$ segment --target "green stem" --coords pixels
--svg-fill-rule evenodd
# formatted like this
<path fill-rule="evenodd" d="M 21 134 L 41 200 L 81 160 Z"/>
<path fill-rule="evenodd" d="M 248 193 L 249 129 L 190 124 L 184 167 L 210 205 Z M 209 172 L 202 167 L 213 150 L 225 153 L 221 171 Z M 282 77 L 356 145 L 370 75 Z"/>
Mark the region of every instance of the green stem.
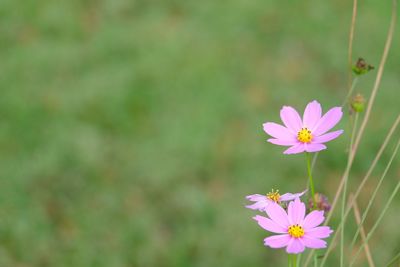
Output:
<path fill-rule="evenodd" d="M 344 185 L 342 195 L 341 216 L 341 224 L 344 225 L 346 219 L 344 213 L 345 213 L 346 205 L 346 198 L 348 181 L 348 177 L 345 177 L 344 181 Z M 353 148 L 354 138 L 357 128 L 359 113 L 355 113 L 355 117 L 353 127 L 350 138 L 349 151 L 348 164 L 350 161 L 351 156 L 352 158 Z M 340 267 L 344 267 L 344 233 L 345 227 L 342 227 L 340 232 L 341 236 L 340 243 Z"/>
<path fill-rule="evenodd" d="M 313 209 L 316 209 L 317 207 L 315 197 L 315 193 L 314 184 L 312 176 L 311 167 L 311 158 L 309 153 L 307 151 L 306 153 L 307 169 L 309 179 L 310 191 L 311 189 L 311 194 L 313 202 Z"/>
<path fill-rule="evenodd" d="M 388 209 L 394 198 L 398 192 L 400 188 L 400 180 L 397 184 L 390 197 L 383 209 L 377 220 L 371 229 L 366 238 L 362 243 L 352 259 L 352 260 L 349 265 L 349 267 L 352 267 L 355 263 L 355 262 L 361 251 L 370 239 L 376 230 L 378 226 L 382 220 L 385 214 Z"/>
<path fill-rule="evenodd" d="M 364 212 L 362 220 L 359 225 L 358 225 L 356 234 L 353 239 L 355 243 L 355 241 L 360 230 L 371 206 L 384 179 L 395 157 L 400 146 L 400 139 L 399 139 L 394 150 L 392 155 L 380 179 L 378 184 L 375 189 L 371 197 L 371 199 L 369 203 L 368 202 L 367 210 Z M 367 243 L 372 235 L 375 231 L 387 210 L 392 201 L 394 197 L 397 193 L 400 187 L 400 181 L 398 181 L 398 183 L 395 188 L 393 192 L 382 211 L 377 220 L 371 229 L 368 233 L 366 239 L 362 241 L 362 243 L 349 266 L 353 266 L 356 256 L 357 258 L 359 254 L 362 249 Z M 353 247 L 353 243 L 352 241 L 351 247 Z"/>
<path fill-rule="evenodd" d="M 391 165 L 397 153 L 400 146 L 400 138 L 396 145 L 392 155 L 390 158 L 388 163 L 382 175 L 379 180 L 378 184 L 375 187 L 374 191 L 370 197 L 369 200 L 367 207 L 366 207 L 361 220 L 357 227 L 357 230 L 353 237 L 352 241 L 350 245 L 350 251 L 352 251 L 353 246 L 354 246 L 358 236 L 369 212 L 373 204 L 379 190 L 382 184 Z"/>
<path fill-rule="evenodd" d="M 400 123 L 400 115 L 399 115 L 390 129 L 383 142 L 376 155 L 367 172 L 357 189 L 348 205 L 343 218 L 346 218 L 352 209 L 352 206 L 360 194 L 373 171 L 377 163 L 381 157 L 388 144 L 397 128 Z M 320 266 L 323 267 L 329 255 L 332 251 L 335 246 L 332 246 L 337 243 L 335 242 L 340 232 L 339 230 L 344 227 L 342 219 L 334 233 L 330 243 L 327 248 L 322 258 Z M 312 249 L 309 254 L 310 255 L 306 262 L 305 261 L 305 266 L 308 266 L 309 261 L 310 261 L 314 251 Z M 332 208 L 331 211 L 332 213 Z"/>
<path fill-rule="evenodd" d="M 292 267 L 297 267 L 297 254 L 292 254 Z"/>
<path fill-rule="evenodd" d="M 387 267 L 393 266 L 393 262 L 394 264 L 399 258 L 400 260 L 400 252 L 390 260 L 388 264 L 384 265 Z"/>
<path fill-rule="evenodd" d="M 350 90 L 349 89 L 348 93 L 345 98 L 341 106 L 342 107 L 348 102 L 350 97 L 353 92 L 356 85 L 358 81 L 358 77 L 357 76 L 353 79 L 352 84 Z"/>

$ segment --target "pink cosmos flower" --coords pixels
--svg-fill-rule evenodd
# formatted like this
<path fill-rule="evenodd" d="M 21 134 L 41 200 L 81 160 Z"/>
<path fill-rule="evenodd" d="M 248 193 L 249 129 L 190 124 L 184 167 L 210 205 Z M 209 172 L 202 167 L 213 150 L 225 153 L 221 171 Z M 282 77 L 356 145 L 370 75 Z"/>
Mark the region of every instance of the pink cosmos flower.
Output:
<path fill-rule="evenodd" d="M 258 194 L 250 195 L 245 198 L 249 200 L 249 201 L 256 202 L 251 205 L 247 205 L 246 208 L 252 209 L 254 210 L 265 211 L 266 208 L 268 204 L 273 203 L 277 203 L 290 201 L 302 196 L 303 195 L 308 191 L 306 190 L 300 193 L 296 193 L 294 194 L 290 193 L 286 193 L 282 195 L 279 194 L 279 190 L 276 191 L 272 190 L 271 192 L 265 195 Z"/>
<path fill-rule="evenodd" d="M 290 202 L 289 204 L 287 213 L 280 205 L 273 203 L 266 207 L 266 213 L 268 214 L 269 218 L 257 215 L 258 216 L 253 217 L 261 227 L 268 231 L 278 234 L 268 237 L 264 239 L 264 244 L 272 248 L 281 248 L 286 247 L 286 252 L 292 254 L 298 254 L 303 252 L 306 247 L 315 249 L 326 248 L 326 242 L 321 238 L 328 238 L 333 231 L 327 226 L 319 226 L 324 220 L 324 211 L 320 211 L 314 210 L 305 217 L 305 204 L 301 202 L 299 198 L 294 199 L 296 200 Z"/>
<path fill-rule="evenodd" d="M 284 154 L 294 154 L 304 152 L 316 152 L 326 149 L 326 146 L 323 144 L 336 138 L 343 133 L 343 130 L 339 130 L 327 133 L 330 130 L 339 122 L 343 114 L 341 107 L 334 107 L 321 117 L 322 113 L 321 105 L 315 100 L 306 106 L 302 119 L 296 110 L 289 106 L 283 106 L 280 112 L 280 117 L 286 127 L 272 122 L 268 122 L 263 124 L 264 131 L 274 138 L 266 140 L 272 144 L 291 147 L 284 151 Z"/>

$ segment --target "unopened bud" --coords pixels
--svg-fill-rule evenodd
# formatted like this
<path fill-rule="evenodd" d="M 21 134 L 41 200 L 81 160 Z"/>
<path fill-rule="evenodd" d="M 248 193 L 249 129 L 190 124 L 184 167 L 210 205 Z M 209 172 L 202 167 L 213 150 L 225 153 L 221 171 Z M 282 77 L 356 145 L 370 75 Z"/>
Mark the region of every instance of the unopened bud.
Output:
<path fill-rule="evenodd" d="M 374 66 L 367 64 L 367 63 L 363 58 L 359 58 L 356 63 L 352 68 L 353 71 L 355 75 L 361 75 L 365 74 L 371 70 L 374 69 Z"/>
<path fill-rule="evenodd" d="M 322 210 L 326 212 L 327 212 L 331 209 L 331 205 L 328 201 L 328 198 L 324 195 L 320 193 L 315 193 L 314 198 L 315 202 L 316 210 Z M 308 202 L 308 206 L 310 210 L 313 210 L 314 208 L 314 203 L 312 197 L 311 197 Z"/>
<path fill-rule="evenodd" d="M 351 105 L 352 110 L 359 113 L 363 112 L 365 107 L 365 99 L 361 94 L 357 94 L 352 100 Z"/>

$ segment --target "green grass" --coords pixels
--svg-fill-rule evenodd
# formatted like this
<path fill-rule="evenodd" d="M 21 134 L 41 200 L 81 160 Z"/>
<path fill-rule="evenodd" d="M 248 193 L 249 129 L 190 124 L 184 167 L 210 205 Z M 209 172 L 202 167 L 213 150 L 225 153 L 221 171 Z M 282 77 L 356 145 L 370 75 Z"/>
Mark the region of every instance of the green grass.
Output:
<path fill-rule="evenodd" d="M 261 126 L 264 121 L 277 121 L 281 105 L 292 105 L 301 110 L 309 100 L 318 99 L 326 109 L 340 104 L 347 91 L 347 43 L 352 3 L 344 1 L 321 2 L 316 0 L 290 3 L 257 0 L 207 1 L 150 0 L 146 1 L 20 1 L 0 0 L 0 266 L 139 266 L 285 266 L 286 253 L 265 248 L 262 241 L 266 235 L 251 218 L 254 213 L 244 208 L 244 196 L 254 193 L 265 193 L 272 188 L 293 192 L 302 191 L 307 180 L 304 156 L 282 156 L 282 148 L 267 143 Z M 399 38 L 395 36 L 376 104 L 349 181 L 353 186 L 366 171 L 398 111 L 400 54 L 398 50 Z M 378 66 L 390 18 L 390 1 L 378 2 L 369 0 L 360 2 L 353 55 L 364 57 L 374 65 Z M 329 144 L 329 149 L 320 155 L 314 177 L 317 189 L 332 198 L 346 160 L 345 147 L 348 142 L 349 126 L 347 117 L 340 124 L 348 134 Z M 397 225 L 399 204 L 398 198 L 370 246 L 379 267 L 399 250 Z M 397 158 L 375 208 L 371 212 L 372 223 L 398 177 L 400 163 Z M 368 97 L 376 71 L 362 78 L 357 89 Z M 360 204 L 363 208 L 377 180 L 372 178 Z M 385 154 L 374 175 L 379 177 L 391 151 Z M 330 266 L 336 266 L 338 253 L 334 253 Z"/>

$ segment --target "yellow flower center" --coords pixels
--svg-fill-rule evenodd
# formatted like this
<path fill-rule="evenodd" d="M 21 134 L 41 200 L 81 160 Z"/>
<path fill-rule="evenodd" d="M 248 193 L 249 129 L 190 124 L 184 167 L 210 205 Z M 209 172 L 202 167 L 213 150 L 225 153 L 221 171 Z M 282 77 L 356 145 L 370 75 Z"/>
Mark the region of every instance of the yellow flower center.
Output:
<path fill-rule="evenodd" d="M 310 130 L 307 128 L 301 128 L 297 135 L 297 140 L 303 143 L 307 143 L 311 142 L 311 141 L 313 137 Z"/>
<path fill-rule="evenodd" d="M 281 202 L 280 201 L 280 197 L 279 190 L 274 191 L 272 188 L 272 191 L 267 194 L 266 197 L 271 200 L 277 203 Z"/>
<path fill-rule="evenodd" d="M 288 230 L 288 234 L 293 237 L 295 238 L 299 238 L 303 236 L 304 236 L 304 231 L 303 227 L 297 224 L 289 226 Z"/>

